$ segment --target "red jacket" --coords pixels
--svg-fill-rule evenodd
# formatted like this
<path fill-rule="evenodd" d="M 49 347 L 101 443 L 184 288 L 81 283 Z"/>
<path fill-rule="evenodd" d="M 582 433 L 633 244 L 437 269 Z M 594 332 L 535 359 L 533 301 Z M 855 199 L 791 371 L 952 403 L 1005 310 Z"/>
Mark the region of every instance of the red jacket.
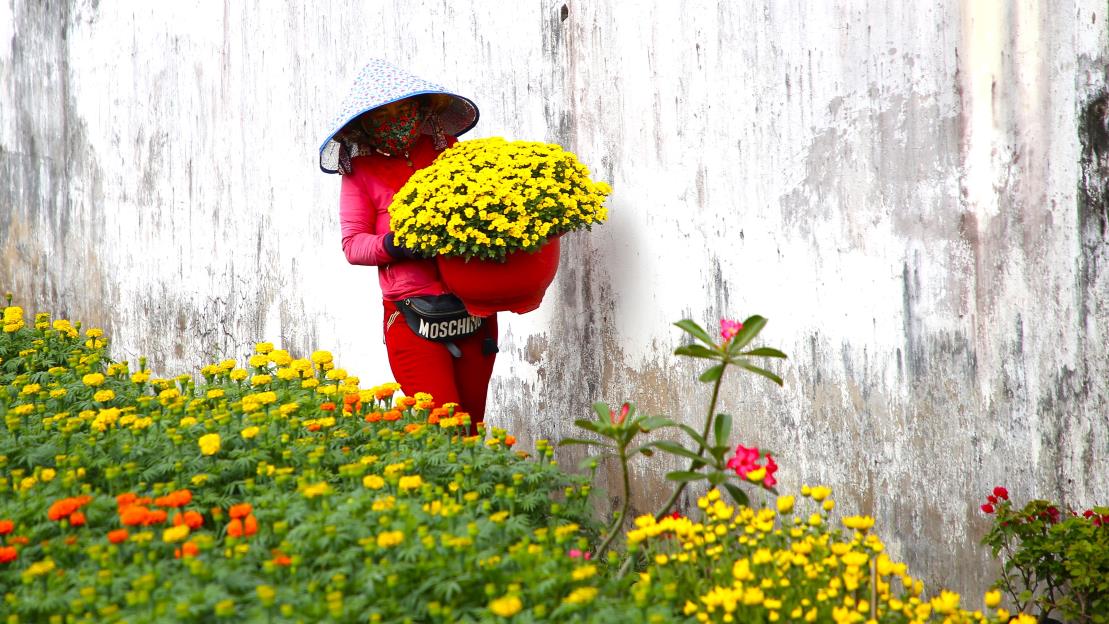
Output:
<path fill-rule="evenodd" d="M 423 134 L 410 151 L 411 168 L 403 157 L 388 157 L 378 154 L 356 157 L 351 161 L 352 173 L 343 176 L 340 201 L 340 217 L 342 236 L 342 246 L 348 262 L 355 265 L 378 266 L 378 276 L 384 299 L 388 301 L 398 301 L 410 296 L 444 294 L 448 291 L 441 281 L 435 261 L 431 259 L 410 259 L 394 260 L 384 249 L 383 238 L 390 230 L 388 207 L 394 195 L 407 181 L 414 171 L 430 164 L 438 155 L 429 136 Z M 457 141 L 452 137 L 447 137 L 450 145 Z"/>

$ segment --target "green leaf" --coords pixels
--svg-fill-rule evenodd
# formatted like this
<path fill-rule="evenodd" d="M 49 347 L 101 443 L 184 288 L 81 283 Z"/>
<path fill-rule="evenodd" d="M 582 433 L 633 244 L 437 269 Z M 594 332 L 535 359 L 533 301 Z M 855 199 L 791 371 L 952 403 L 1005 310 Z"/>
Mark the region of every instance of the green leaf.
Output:
<path fill-rule="evenodd" d="M 716 486 L 721 484 L 728 478 L 724 473 L 717 471 L 708 474 L 708 479 L 711 485 Z"/>
<path fill-rule="evenodd" d="M 732 417 L 724 413 L 718 413 L 714 425 L 714 432 L 716 444 L 726 446 L 732 430 Z"/>
<path fill-rule="evenodd" d="M 652 446 L 671 454 L 680 456 L 704 463 L 705 458 L 679 444 L 664 440 L 651 443 Z"/>
<path fill-rule="evenodd" d="M 725 367 L 725 364 L 718 364 L 704 371 L 699 378 L 700 381 L 708 383 L 717 381 L 721 377 Z"/>
<path fill-rule="evenodd" d="M 666 479 L 679 482 L 689 482 L 701 480 L 705 479 L 705 475 L 697 472 L 683 471 L 674 471 L 666 474 Z"/>
<path fill-rule="evenodd" d="M 722 485 L 728 492 L 737 504 L 745 506 L 749 506 L 750 504 L 749 498 L 745 492 L 735 484 L 726 482 Z"/>
<path fill-rule="evenodd" d="M 764 357 L 787 358 L 787 355 L 781 351 L 773 348 L 765 347 L 761 347 L 749 351 L 743 352 L 739 355 L 748 356 L 759 356 Z"/>
<path fill-rule="evenodd" d="M 700 340 L 710 347 L 715 347 L 716 346 L 712 338 L 705 330 L 692 320 L 686 319 L 674 323 L 674 324 L 699 340 Z"/>
<path fill-rule="evenodd" d="M 687 425 L 683 424 L 677 426 L 690 436 L 700 447 L 708 447 L 707 441 L 702 437 L 700 433 Z"/>
<path fill-rule="evenodd" d="M 559 446 L 581 445 L 594 446 L 601 446 L 607 448 L 611 448 L 608 445 L 601 441 L 573 438 L 565 438 L 558 442 Z"/>
<path fill-rule="evenodd" d="M 653 416 L 643 418 L 638 425 L 643 431 L 647 432 L 662 428 L 677 426 L 675 422 L 668 418 L 660 416 Z"/>
<path fill-rule="evenodd" d="M 756 366 L 740 361 L 742 362 L 737 362 L 737 365 L 753 373 L 766 377 L 780 386 L 783 386 L 783 382 L 781 378 L 771 372 Z"/>
<path fill-rule="evenodd" d="M 599 433 L 600 432 L 598 424 L 596 422 L 582 419 L 578 419 L 574 421 L 577 426 L 590 431 Z"/>
<path fill-rule="evenodd" d="M 608 405 L 602 402 L 597 402 L 592 405 L 593 410 L 602 422 L 609 422 L 611 418 L 611 411 Z"/>
<path fill-rule="evenodd" d="M 729 343 L 729 349 L 737 350 L 744 347 L 754 339 L 767 323 L 767 319 L 758 315 L 754 315 L 743 321 L 743 327 Z"/>
<path fill-rule="evenodd" d="M 719 359 L 721 356 L 721 352 L 696 344 L 682 346 L 675 349 L 674 354 L 679 355 L 707 359 Z"/>

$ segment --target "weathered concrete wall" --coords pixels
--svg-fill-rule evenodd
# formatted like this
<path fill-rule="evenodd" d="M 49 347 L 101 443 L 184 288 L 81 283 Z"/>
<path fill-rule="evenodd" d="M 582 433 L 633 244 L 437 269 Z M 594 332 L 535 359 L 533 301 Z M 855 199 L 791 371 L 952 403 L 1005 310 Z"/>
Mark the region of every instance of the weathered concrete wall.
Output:
<path fill-rule="evenodd" d="M 725 379 L 722 408 L 737 416 L 741 441 L 780 450 L 784 488 L 823 481 L 836 487 L 842 509 L 875 515 L 892 551 L 929 579 L 963 590 L 982 590 L 992 573 L 986 552 L 975 544 L 986 524 L 975 509 L 986 489 L 1003 482 L 1018 496 L 1060 497 L 1076 505 L 1109 501 L 1109 223 L 1108 8 L 1104 0 L 892 3 L 831 2 L 343 2 L 291 3 L 186 1 L 173 3 L 0 1 L 0 284 L 17 292 L 21 303 L 104 325 L 122 359 L 145 353 L 165 371 L 196 367 L 219 354 L 245 353 L 254 339 L 271 338 L 298 352 L 329 347 L 368 383 L 387 379 L 375 275 L 342 259 L 336 216 L 338 179 L 318 174 L 315 151 L 324 124 L 362 58 L 381 55 L 473 97 L 484 112 L 475 134 L 554 140 L 574 150 L 615 188 L 609 224 L 567 239 L 560 275 L 540 312 L 503 319 L 502 349 L 492 388 L 492 422 L 510 426 L 523 441 L 567 436 L 593 400 L 636 400 L 644 409 L 698 422 L 707 401 L 693 366 L 669 354 L 682 338 L 671 322 L 687 316 L 708 324 L 757 312 L 770 318 L 764 340 L 793 356 L 779 368 L 787 387 L 735 376 Z M 663 462 L 642 466 L 635 499 L 642 510 L 663 497 Z"/>

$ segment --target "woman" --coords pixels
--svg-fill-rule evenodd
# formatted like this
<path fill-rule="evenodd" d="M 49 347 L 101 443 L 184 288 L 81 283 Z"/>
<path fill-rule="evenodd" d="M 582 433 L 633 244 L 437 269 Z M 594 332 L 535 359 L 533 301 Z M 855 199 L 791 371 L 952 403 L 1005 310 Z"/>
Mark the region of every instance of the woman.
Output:
<path fill-rule="evenodd" d="M 430 393 L 437 404 L 456 403 L 471 416 L 471 434 L 484 417 L 487 389 L 495 358 L 497 329 L 495 316 L 482 319 L 468 316 L 440 279 L 434 259 L 422 257 L 393 238 L 388 209 L 394 195 L 415 171 L 430 164 L 436 156 L 477 123 L 478 108 L 469 100 L 405 72 L 377 58 L 361 70 L 341 112 L 330 126 L 333 130 L 320 148 L 320 168 L 326 173 L 340 173 L 342 180 L 340 211 L 343 250 L 350 264 L 377 266 L 384 307 L 383 329 L 391 370 L 405 394 Z M 444 311 L 455 313 L 452 333 L 436 331 L 435 323 Z"/>

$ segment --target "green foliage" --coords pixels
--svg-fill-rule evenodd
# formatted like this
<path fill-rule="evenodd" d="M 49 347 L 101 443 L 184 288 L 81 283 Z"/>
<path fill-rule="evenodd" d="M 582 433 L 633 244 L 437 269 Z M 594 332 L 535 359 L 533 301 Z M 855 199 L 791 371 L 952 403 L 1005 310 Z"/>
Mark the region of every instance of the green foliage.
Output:
<path fill-rule="evenodd" d="M 992 526 L 983 541 L 1002 562 L 1002 574 L 993 586 L 1006 592 L 1016 607 L 1025 612 L 1034 607 L 1044 616 L 1060 615 L 1068 622 L 1091 623 L 1109 622 L 1109 507 L 1096 507 L 1081 514 L 1060 511 L 1060 506 L 1045 500 L 1032 500 L 1020 509 L 1014 508 L 1004 488 L 996 488 L 982 511 L 992 515 Z"/>

